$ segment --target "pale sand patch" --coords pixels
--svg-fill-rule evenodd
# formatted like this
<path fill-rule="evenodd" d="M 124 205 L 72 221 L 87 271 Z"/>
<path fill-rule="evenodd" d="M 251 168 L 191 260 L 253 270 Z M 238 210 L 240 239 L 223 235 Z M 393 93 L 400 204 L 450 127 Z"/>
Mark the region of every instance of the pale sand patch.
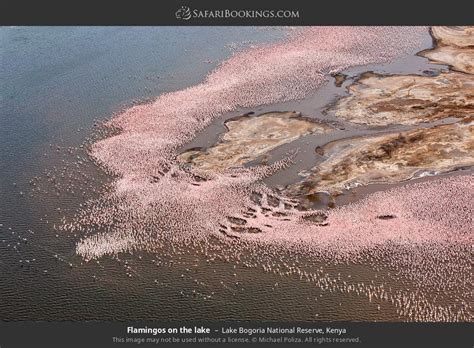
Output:
<path fill-rule="evenodd" d="M 433 49 L 425 50 L 418 54 L 429 59 L 434 63 L 446 64 L 451 66 L 453 70 L 463 72 L 469 74 L 474 74 L 474 27 L 432 27 L 432 34 L 436 41 L 436 45 Z"/>
<path fill-rule="evenodd" d="M 441 74 L 437 76 L 399 75 L 386 76 L 372 73 L 366 73 L 361 76 L 358 81 L 349 87 L 350 96 L 340 99 L 333 108 L 337 116 L 354 123 L 372 126 L 385 126 L 395 124 L 413 125 L 423 122 L 428 122 L 450 117 L 471 117 L 474 113 L 474 82 L 471 76 L 460 73 L 451 72 Z"/>
<path fill-rule="evenodd" d="M 445 27 L 441 26 L 435 26 L 431 28 L 431 32 L 433 36 L 439 44 L 453 46 L 464 47 L 474 47 L 474 26 Z"/>
<path fill-rule="evenodd" d="M 231 167 L 237 167 L 254 160 L 260 156 L 284 144 L 289 143 L 303 136 L 316 133 L 325 133 L 329 132 L 331 128 L 329 126 L 304 118 L 298 112 L 273 112 L 255 116 L 246 115 L 226 122 L 227 132 L 223 135 L 218 143 L 206 150 L 190 150 L 185 152 L 178 156 L 178 161 L 192 164 L 192 166 L 202 170 L 221 171 Z"/>
<path fill-rule="evenodd" d="M 424 51 L 419 54 L 429 59 L 434 63 L 444 64 L 451 65 L 453 70 L 470 74 L 474 74 L 474 48 L 468 48 L 460 49 L 455 47 L 447 46 L 442 46 L 431 50 Z"/>
<path fill-rule="evenodd" d="M 470 166 L 474 165 L 474 127 L 471 121 L 459 123 L 387 134 L 381 136 L 352 138 L 333 142 L 324 147 L 324 154 L 329 157 L 313 169 L 311 175 L 301 182 L 290 186 L 287 193 L 291 195 L 306 195 L 324 191 L 336 194 L 355 186 L 376 183 L 395 183 L 404 181 L 428 172 L 435 173 L 442 173 L 451 171 L 457 168 Z"/>

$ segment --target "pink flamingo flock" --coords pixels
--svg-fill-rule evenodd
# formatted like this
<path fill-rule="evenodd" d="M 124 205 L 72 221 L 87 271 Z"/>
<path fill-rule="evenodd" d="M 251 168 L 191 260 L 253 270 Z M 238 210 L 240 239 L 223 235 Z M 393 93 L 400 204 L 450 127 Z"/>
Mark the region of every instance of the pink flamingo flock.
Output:
<path fill-rule="evenodd" d="M 286 250 L 335 263 L 367 263 L 374 267 L 385 267 L 392 270 L 393 277 L 413 282 L 417 292 L 390 291 L 382 285 L 368 285 L 329 277 L 318 272 L 304 271 L 297 267 L 286 271 L 313 282 L 323 290 L 350 292 L 393 303 L 398 308 L 399 314 L 412 320 L 454 321 L 472 319 L 472 309 L 466 299 L 472 298 L 470 282 L 470 264 L 473 205 L 473 180 L 471 176 L 457 176 L 412 184 L 373 194 L 358 202 L 327 211 L 299 211 L 292 199 L 278 196 L 262 183 L 261 179 L 291 164 L 291 156 L 272 165 L 228 170 L 222 173 L 212 173 L 181 167 L 175 160 L 180 148 L 219 116 L 231 110 L 303 98 L 326 82 L 330 74 L 357 65 L 387 62 L 402 54 L 414 52 L 428 29 L 420 27 L 323 27 L 315 28 L 293 29 L 284 41 L 252 48 L 235 54 L 210 73 L 202 83 L 182 90 L 161 95 L 150 103 L 129 108 L 109 121 L 109 125 L 121 129 L 120 133 L 96 142 L 92 147 L 91 156 L 107 170 L 117 176 L 113 190 L 97 200 L 92 201 L 70 222 L 64 222 L 62 229 L 86 232 L 77 245 L 77 252 L 87 260 L 139 250 L 156 252 L 165 244 L 190 245 L 218 237 L 228 246 L 221 250 L 231 260 L 240 258 L 239 245 L 260 250 Z M 456 305 L 441 305 L 429 297 L 431 291 L 460 299 Z M 271 255 L 278 261 L 278 251 Z"/>

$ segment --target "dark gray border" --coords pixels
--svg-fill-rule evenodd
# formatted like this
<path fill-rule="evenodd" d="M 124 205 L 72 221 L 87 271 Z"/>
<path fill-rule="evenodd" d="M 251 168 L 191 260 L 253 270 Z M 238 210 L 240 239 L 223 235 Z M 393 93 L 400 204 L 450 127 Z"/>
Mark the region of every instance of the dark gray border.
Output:
<path fill-rule="evenodd" d="M 351 323 L 345 322 L 317 323 L 233 322 L 206 323 L 200 322 L 132 322 L 128 323 L 118 322 L 0 322 L 0 347 L 5 348 L 32 347 L 65 348 L 88 347 L 113 348 L 128 347 L 155 347 L 206 346 L 232 347 L 238 344 L 186 344 L 182 343 L 168 344 L 140 344 L 112 343 L 112 337 L 188 337 L 201 336 L 214 337 L 269 337 L 299 337 L 303 339 L 312 335 L 258 334 L 251 336 L 240 334 L 222 334 L 222 328 L 239 326 L 248 328 L 267 327 L 292 327 L 321 328 L 325 331 L 327 327 L 336 328 L 345 328 L 347 333 L 340 335 L 327 333 L 311 336 L 331 338 L 336 337 L 359 338 L 359 343 L 346 344 L 303 343 L 295 344 L 281 343 L 272 343 L 271 346 L 283 347 L 288 346 L 343 347 L 372 347 L 376 348 L 441 347 L 473 347 L 473 323 Z M 202 326 L 211 328 L 211 335 L 180 334 L 167 334 L 154 336 L 150 334 L 127 334 L 127 326 L 142 327 L 172 328 Z M 251 342 L 239 345 L 244 347 L 255 346 L 267 346 L 271 344 L 256 344 Z"/>
<path fill-rule="evenodd" d="M 474 2 L 467 0 L 452 0 L 441 2 L 436 2 L 425 0 L 400 0 L 394 1 L 372 0 L 253 0 L 224 1 L 216 0 L 178 0 L 168 1 L 150 0 L 128 1 L 118 0 L 80 0 L 75 1 L 53 0 L 5 0 L 0 3 L 1 25 L 162 25 L 166 26 L 179 25 L 199 26 L 204 25 L 465 25 L 474 24 Z M 239 19 L 193 18 L 189 20 L 177 19 L 175 13 L 182 5 L 194 9 L 209 10 L 226 9 L 230 10 L 245 9 L 286 9 L 299 11 L 299 18 L 253 18 Z"/>

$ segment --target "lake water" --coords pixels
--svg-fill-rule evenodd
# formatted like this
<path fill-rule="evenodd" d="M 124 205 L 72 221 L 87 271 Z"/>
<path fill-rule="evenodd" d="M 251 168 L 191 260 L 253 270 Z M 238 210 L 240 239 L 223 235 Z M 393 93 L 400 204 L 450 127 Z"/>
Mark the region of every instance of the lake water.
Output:
<path fill-rule="evenodd" d="M 97 132 L 96 123 L 135 103 L 198 83 L 221 61 L 237 50 L 256 44 L 281 39 L 285 34 L 283 29 L 242 27 L 216 28 L 97 28 L 93 27 L 35 28 L 0 28 L 1 77 L 0 150 L 0 320 L 278 320 L 282 321 L 347 320 L 399 320 L 395 306 L 350 293 L 324 291 L 297 273 L 286 272 L 281 263 L 297 263 L 308 270 L 320 270 L 319 275 L 330 274 L 333 279 L 350 274 L 360 282 L 382 284 L 384 276 L 363 265 L 326 265 L 288 253 L 279 255 L 279 261 L 269 257 L 268 262 L 275 272 L 264 271 L 256 262 L 252 264 L 252 250 L 241 250 L 243 262 L 212 253 L 223 251 L 203 251 L 204 246 L 185 249 L 167 245 L 159 255 L 141 254 L 123 255 L 116 259 L 107 257 L 87 263 L 75 254 L 75 244 L 81 236 L 57 232 L 54 228 L 64 216 L 71 216 L 89 198 L 94 197 L 110 178 L 89 161 L 83 148 Z M 277 108 L 308 108 L 314 97 L 305 106 L 298 102 L 260 108 L 259 112 Z M 223 119 L 213 127 L 218 131 Z"/>

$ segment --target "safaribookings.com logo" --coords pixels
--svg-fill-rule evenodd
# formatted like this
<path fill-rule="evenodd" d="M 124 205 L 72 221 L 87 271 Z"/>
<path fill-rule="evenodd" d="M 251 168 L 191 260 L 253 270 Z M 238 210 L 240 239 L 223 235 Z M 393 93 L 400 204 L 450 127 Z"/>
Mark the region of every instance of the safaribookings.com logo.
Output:
<path fill-rule="evenodd" d="M 185 6 L 181 6 L 181 8 L 177 10 L 175 14 L 177 19 L 189 20 L 192 16 L 191 15 L 191 10 L 189 7 Z"/>
<path fill-rule="evenodd" d="M 299 18 L 299 10 L 231 10 L 227 9 L 221 10 L 208 10 L 192 9 L 187 6 L 182 6 L 176 11 L 175 15 L 177 19 L 188 20 L 192 18 L 222 18 L 226 19 L 243 18 Z"/>

